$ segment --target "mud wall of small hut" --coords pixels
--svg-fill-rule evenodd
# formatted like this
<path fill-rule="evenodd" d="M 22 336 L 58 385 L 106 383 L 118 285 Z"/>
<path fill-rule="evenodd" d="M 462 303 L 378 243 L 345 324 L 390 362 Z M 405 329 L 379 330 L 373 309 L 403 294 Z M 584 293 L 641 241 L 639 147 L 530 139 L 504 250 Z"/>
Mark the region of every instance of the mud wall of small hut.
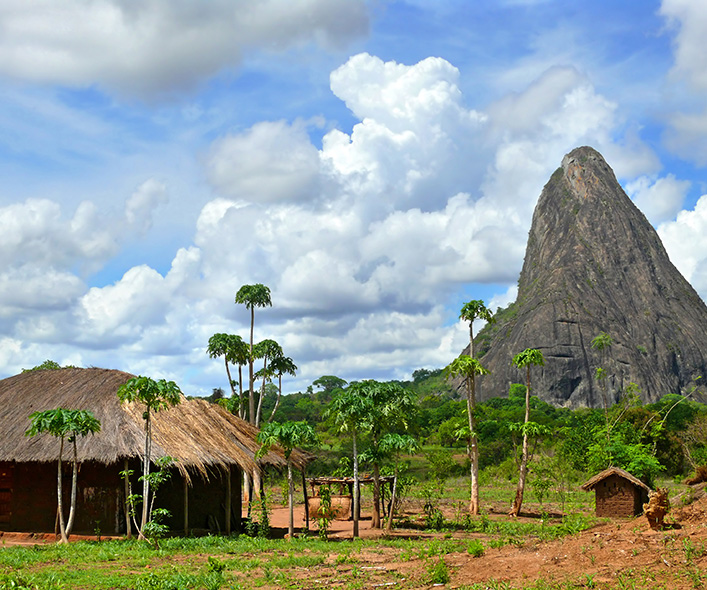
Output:
<path fill-rule="evenodd" d="M 158 492 L 157 505 L 170 511 L 171 516 L 166 522 L 172 531 L 189 533 L 206 531 L 216 534 L 226 532 L 227 476 L 223 470 L 214 469 L 207 479 L 192 473 L 191 484 L 186 491 L 187 507 L 186 505 L 187 521 L 185 523 L 185 487 L 183 479 L 176 471 Z M 232 466 L 230 475 L 231 481 L 231 531 L 240 530 L 241 510 L 241 483 L 242 471 Z"/>
<path fill-rule="evenodd" d="M 8 468 L 11 473 L 11 487 L 6 488 L 10 513 L 4 522 L 0 522 L 0 529 L 24 532 L 53 532 L 57 526 L 57 467 L 55 463 L 11 463 Z M 125 530 L 122 497 L 118 470 L 113 467 L 87 461 L 80 466 L 78 478 L 77 507 L 74 528 L 74 533 L 92 533 L 99 531 L 103 534 L 113 535 Z M 65 464 L 63 474 L 63 492 L 64 510 L 67 518 L 70 505 L 71 479 L 71 465 Z"/>
<path fill-rule="evenodd" d="M 596 515 L 602 517 L 630 517 L 641 513 L 643 500 L 643 495 L 642 490 L 627 480 L 616 475 L 611 475 L 597 484 L 595 488 L 596 498 Z"/>

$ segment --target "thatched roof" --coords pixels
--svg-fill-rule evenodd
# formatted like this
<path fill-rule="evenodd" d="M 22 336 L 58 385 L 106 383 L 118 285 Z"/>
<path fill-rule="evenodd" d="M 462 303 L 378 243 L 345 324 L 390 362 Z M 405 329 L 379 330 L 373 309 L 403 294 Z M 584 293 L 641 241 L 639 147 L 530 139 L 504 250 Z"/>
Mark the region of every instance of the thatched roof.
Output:
<path fill-rule="evenodd" d="M 29 438 L 24 434 L 30 424 L 29 415 L 34 412 L 58 408 L 89 410 L 101 421 L 101 432 L 78 440 L 78 461 L 93 461 L 109 464 L 129 458 L 142 458 L 144 451 L 144 406 L 140 404 L 122 404 L 117 396 L 117 389 L 134 375 L 121 371 L 93 368 L 85 369 L 67 369 L 30 371 L 0 381 L 0 461 L 31 462 L 52 462 L 57 460 L 59 449 L 56 439 L 46 434 Z M 179 405 L 153 415 L 153 457 L 170 456 L 176 459 L 176 465 L 186 477 L 195 472 L 205 477 L 213 470 L 235 465 L 250 472 L 255 468 L 255 454 L 260 446 L 256 440 L 258 429 L 221 408 L 202 400 L 183 400 Z M 261 465 L 284 467 L 286 463 L 281 449 L 274 449 L 257 462 Z M 298 467 L 305 465 L 310 458 L 307 454 L 295 451 L 291 457 Z"/>
<path fill-rule="evenodd" d="M 634 485 L 650 493 L 651 489 L 647 485 L 631 474 L 627 471 L 617 467 L 611 467 L 597 474 L 591 478 L 580 487 L 586 491 L 589 491 L 595 488 L 603 480 L 613 475 L 616 475 L 625 479 L 632 483 Z"/>

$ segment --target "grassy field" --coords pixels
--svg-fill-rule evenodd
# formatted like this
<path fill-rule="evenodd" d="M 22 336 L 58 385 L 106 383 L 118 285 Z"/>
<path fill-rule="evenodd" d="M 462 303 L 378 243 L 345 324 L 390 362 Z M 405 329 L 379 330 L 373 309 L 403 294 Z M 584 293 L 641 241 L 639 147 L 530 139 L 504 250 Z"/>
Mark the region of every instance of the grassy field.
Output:
<path fill-rule="evenodd" d="M 472 518 L 465 513 L 468 481 L 460 476 L 443 482 L 427 481 L 413 486 L 408 492 L 400 525 L 405 531 L 394 536 L 371 539 L 324 541 L 315 534 L 288 539 L 251 538 L 246 536 L 162 539 L 158 547 L 134 540 L 83 541 L 65 545 L 6 546 L 0 550 L 0 590 L 13 589 L 123 589 L 146 590 L 285 588 L 428 588 L 435 584 L 449 584 L 455 574 L 489 552 L 522 548 L 526 553 L 565 538 L 576 539 L 582 530 L 598 523 L 593 516 L 593 497 L 577 489 L 548 493 L 541 505 L 529 492 L 525 506 L 529 517 L 509 520 L 505 514 L 513 495 L 513 485 L 503 480 L 486 481 L 482 491 L 483 514 Z M 470 590 L 523 588 L 548 589 L 587 587 L 623 588 L 620 584 L 594 585 L 590 574 L 581 574 L 587 578 L 559 581 L 546 578 L 530 579 L 521 584 L 491 581 L 482 585 L 458 583 L 446 586 Z M 281 504 L 281 485 L 273 481 L 268 496 L 272 507 Z M 430 521 L 423 507 L 432 500 L 439 513 L 437 520 Z M 704 544 L 691 547 L 693 557 L 707 555 Z M 591 556 L 592 547 L 587 542 L 580 555 Z M 635 583 L 624 587 L 650 588 L 654 586 Z M 688 546 L 682 541 L 674 541 L 678 551 Z M 673 494 L 681 488 L 672 482 L 662 482 L 673 486 Z M 565 515 L 558 516 L 562 504 Z"/>

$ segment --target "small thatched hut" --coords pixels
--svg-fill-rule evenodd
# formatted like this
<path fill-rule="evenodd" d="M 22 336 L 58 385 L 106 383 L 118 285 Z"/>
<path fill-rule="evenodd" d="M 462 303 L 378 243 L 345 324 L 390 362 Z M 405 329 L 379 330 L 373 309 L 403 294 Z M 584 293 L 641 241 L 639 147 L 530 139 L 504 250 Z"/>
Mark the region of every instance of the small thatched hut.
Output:
<path fill-rule="evenodd" d="M 0 530 L 27 531 L 54 531 L 56 519 L 56 466 L 59 450 L 58 440 L 48 435 L 25 437 L 31 413 L 60 407 L 89 410 L 101 421 L 101 432 L 78 440 L 80 468 L 75 532 L 125 533 L 128 527 L 125 512 L 126 483 L 119 474 L 127 468 L 134 472 L 131 482 L 134 493 L 139 493 L 141 486 L 138 482 L 144 450 L 144 407 L 138 404 L 121 404 L 117 396 L 117 389 L 134 375 L 115 370 L 74 368 L 26 372 L 0 381 Z M 175 460 L 172 477 L 159 491 L 156 504 L 171 511 L 170 528 L 187 531 L 202 529 L 227 532 L 240 525 L 242 473 L 267 465 L 283 468 L 285 461 L 282 452 L 275 449 L 256 462 L 255 455 L 259 447 L 256 428 L 219 407 L 202 400 L 183 400 L 179 405 L 153 415 L 153 457 L 170 456 Z M 295 451 L 292 459 L 301 468 L 308 457 Z M 68 499 L 71 476 L 68 463 L 65 480 Z"/>
<path fill-rule="evenodd" d="M 600 517 L 630 517 L 642 514 L 643 510 L 643 504 L 648 501 L 648 495 L 651 490 L 648 486 L 625 470 L 615 467 L 610 467 L 591 478 L 580 487 L 587 491 L 594 490 L 596 502 L 596 515 Z"/>

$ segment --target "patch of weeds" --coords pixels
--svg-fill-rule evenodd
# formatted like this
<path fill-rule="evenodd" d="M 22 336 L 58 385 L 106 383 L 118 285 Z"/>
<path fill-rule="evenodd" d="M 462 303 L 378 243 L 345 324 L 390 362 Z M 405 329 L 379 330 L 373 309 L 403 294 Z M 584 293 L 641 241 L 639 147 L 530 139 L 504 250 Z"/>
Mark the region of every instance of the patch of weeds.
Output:
<path fill-rule="evenodd" d="M 447 584 L 451 579 L 448 567 L 441 557 L 428 566 L 428 580 L 430 584 Z"/>
<path fill-rule="evenodd" d="M 484 555 L 485 549 L 483 544 L 478 540 L 471 540 L 467 545 L 467 553 L 471 555 L 476 558 Z"/>

